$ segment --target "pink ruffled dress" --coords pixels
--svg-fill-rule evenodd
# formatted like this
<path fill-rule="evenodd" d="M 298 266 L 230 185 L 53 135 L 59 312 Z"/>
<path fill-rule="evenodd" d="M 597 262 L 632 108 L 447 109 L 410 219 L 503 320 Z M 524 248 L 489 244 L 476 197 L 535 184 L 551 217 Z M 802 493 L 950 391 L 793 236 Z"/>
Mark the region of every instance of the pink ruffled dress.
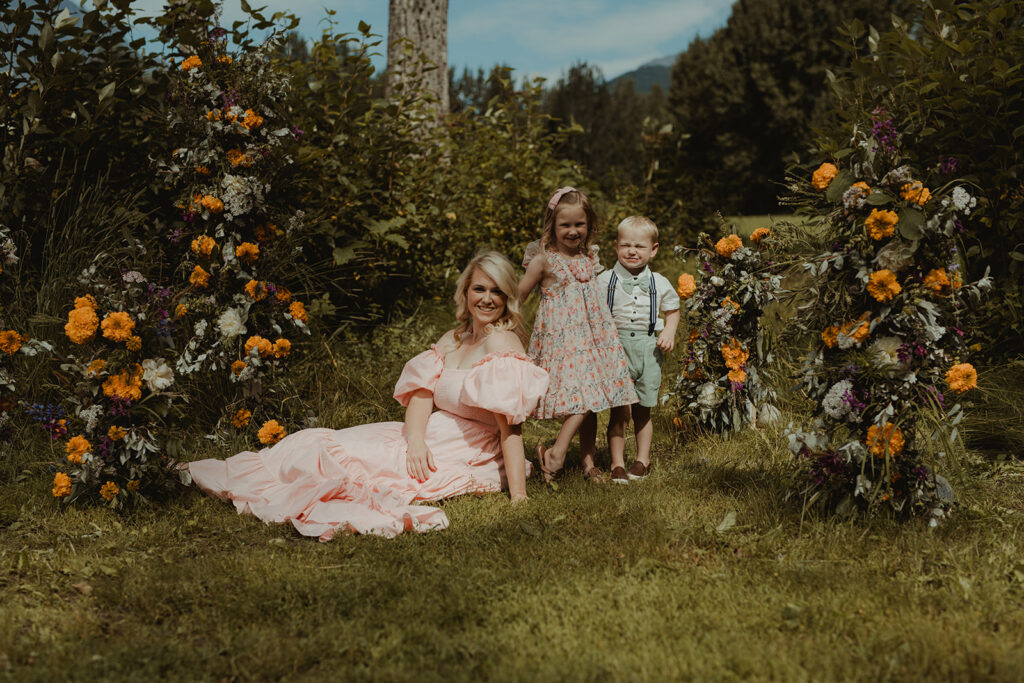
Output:
<path fill-rule="evenodd" d="M 557 278 L 550 288 L 539 287 L 541 294 L 528 351 L 531 358 L 549 373 L 550 384 L 532 417 L 549 419 L 590 412 L 599 412 L 617 406 L 633 404 L 639 400 L 629 372 L 625 354 L 605 298 L 596 281 L 597 253 L 567 258 L 549 249 L 546 253 L 551 272 Z M 540 250 L 538 242 L 528 245 L 523 264 L 524 268 Z"/>
<path fill-rule="evenodd" d="M 468 369 L 444 368 L 444 358 L 435 346 L 407 362 L 393 394 L 405 406 L 417 389 L 431 390 L 436 409 L 430 416 L 424 437 L 438 467 L 423 484 L 407 473 L 407 443 L 402 422 L 373 423 L 340 430 L 309 429 L 296 432 L 258 453 L 246 451 L 223 460 L 209 459 L 189 463 L 190 474 L 199 488 L 212 496 L 232 501 L 239 513 L 249 513 L 268 523 L 291 522 L 300 533 L 327 541 L 340 531 L 392 537 L 407 530 L 422 532 L 448 527 L 448 519 L 442 509 L 416 504 L 471 493 L 498 492 L 506 485 L 496 415 L 504 415 L 511 424 L 521 424 L 532 412 L 548 386 L 548 374 L 521 354 L 508 352 L 489 354 Z"/>

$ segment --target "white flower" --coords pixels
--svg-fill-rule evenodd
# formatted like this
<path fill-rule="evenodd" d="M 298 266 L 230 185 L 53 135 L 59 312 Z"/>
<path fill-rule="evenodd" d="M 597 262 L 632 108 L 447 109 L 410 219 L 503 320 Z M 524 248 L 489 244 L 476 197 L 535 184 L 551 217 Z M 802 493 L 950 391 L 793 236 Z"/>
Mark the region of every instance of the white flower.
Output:
<path fill-rule="evenodd" d="M 146 281 L 145 277 L 138 271 L 133 270 L 125 272 L 122 276 L 123 282 L 134 283 L 141 283 Z"/>
<path fill-rule="evenodd" d="M 977 202 L 976 198 L 972 197 L 962 186 L 958 186 L 953 189 L 952 196 L 952 200 L 954 205 L 958 210 L 963 211 L 966 215 L 970 215 L 970 211 L 976 206 Z"/>
<path fill-rule="evenodd" d="M 887 269 L 897 273 L 904 269 L 912 263 L 912 258 L 917 246 L 916 242 L 907 243 L 901 240 L 893 240 L 880 250 L 874 259 L 881 269 Z"/>
<path fill-rule="evenodd" d="M 717 287 L 724 285 L 725 281 L 720 277 L 715 275 L 710 278 L 712 284 Z"/>
<path fill-rule="evenodd" d="M 78 417 L 86 423 L 86 432 L 90 433 L 94 430 L 98 420 L 104 410 L 100 404 L 94 404 L 88 408 L 82 409 L 80 406 L 77 411 Z"/>
<path fill-rule="evenodd" d="M 719 405 L 724 398 L 725 390 L 716 384 L 711 382 L 705 382 L 700 388 L 697 400 L 698 405 L 707 408 L 713 408 Z"/>
<path fill-rule="evenodd" d="M 894 336 L 886 336 L 878 339 L 872 344 L 870 348 L 874 362 L 883 370 L 891 370 L 899 367 L 900 363 L 898 352 L 903 343 L 901 338 Z"/>
<path fill-rule="evenodd" d="M 204 338 L 208 326 L 208 322 L 206 319 L 202 319 L 196 323 L 194 327 L 194 333 L 197 338 Z"/>
<path fill-rule="evenodd" d="M 219 317 L 217 321 L 217 326 L 220 332 L 225 339 L 231 339 L 247 332 L 243 317 L 237 308 L 227 308 Z"/>
<path fill-rule="evenodd" d="M 167 365 L 163 359 L 158 360 L 147 359 L 142 362 L 143 372 L 143 379 L 146 383 L 150 391 L 155 392 L 165 389 L 173 383 L 174 374 L 172 369 Z"/>
<path fill-rule="evenodd" d="M 853 383 L 849 380 L 842 380 L 832 385 L 822 401 L 822 407 L 826 414 L 837 420 L 842 420 L 846 418 L 850 412 L 850 405 L 843 400 L 847 392 L 853 389 Z"/>

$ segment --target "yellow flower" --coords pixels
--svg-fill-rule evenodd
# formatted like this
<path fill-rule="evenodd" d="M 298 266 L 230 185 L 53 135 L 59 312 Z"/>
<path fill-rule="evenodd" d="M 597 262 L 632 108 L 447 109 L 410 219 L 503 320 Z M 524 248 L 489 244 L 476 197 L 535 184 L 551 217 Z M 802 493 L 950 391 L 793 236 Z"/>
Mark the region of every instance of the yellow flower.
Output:
<path fill-rule="evenodd" d="M 837 344 L 839 330 L 838 326 L 833 325 L 826 328 L 821 334 L 824 344 L 829 348 L 835 348 Z"/>
<path fill-rule="evenodd" d="M 694 294 L 696 287 L 695 280 L 692 275 L 685 273 L 680 275 L 677 281 L 677 292 L 681 299 L 685 300 Z"/>
<path fill-rule="evenodd" d="M 178 304 L 175 309 L 175 317 L 182 317 L 184 316 L 189 312 L 185 304 Z"/>
<path fill-rule="evenodd" d="M 108 501 L 112 501 L 116 497 L 120 490 L 118 486 L 113 482 L 108 480 L 100 489 L 100 496 Z"/>
<path fill-rule="evenodd" d="M 18 351 L 21 347 L 24 339 L 17 331 L 11 330 L 0 331 L 0 351 L 6 352 L 7 354 L 12 355 Z"/>
<path fill-rule="evenodd" d="M 762 227 L 757 229 L 752 233 L 750 237 L 750 241 L 756 245 L 759 245 L 764 238 L 768 238 L 772 237 L 771 232 L 768 228 Z"/>
<path fill-rule="evenodd" d="M 129 340 L 135 327 L 135 323 L 131 318 L 128 313 L 119 311 L 109 313 L 103 320 L 101 324 L 104 337 L 115 342 L 124 342 Z"/>
<path fill-rule="evenodd" d="M 91 362 L 90 363 L 87 368 L 89 375 L 95 375 L 104 370 L 105 366 L 105 360 L 101 358 L 100 359 L 96 359 Z"/>
<path fill-rule="evenodd" d="M 229 162 L 233 167 L 243 166 L 246 167 L 253 165 L 253 157 L 239 149 L 236 149 L 227 150 L 226 155 Z"/>
<path fill-rule="evenodd" d="M 211 195 L 205 195 L 201 201 L 201 205 L 213 214 L 218 214 L 222 212 L 224 207 L 222 200 Z"/>
<path fill-rule="evenodd" d="M 124 428 L 116 425 L 114 425 L 109 428 L 107 437 L 114 441 L 118 441 L 124 438 L 127 432 Z"/>
<path fill-rule="evenodd" d="M 952 390 L 962 394 L 969 390 L 977 387 L 977 373 L 974 367 L 968 363 L 961 363 L 954 366 L 948 370 L 945 376 L 947 383 Z"/>
<path fill-rule="evenodd" d="M 286 357 L 290 354 L 291 346 L 291 342 L 283 337 L 276 340 L 273 346 L 273 351 L 275 358 L 282 358 Z"/>
<path fill-rule="evenodd" d="M 730 342 L 722 346 L 720 350 L 726 366 L 735 370 L 741 369 L 745 364 L 749 356 L 749 352 L 744 350 L 740 342 L 733 337 Z"/>
<path fill-rule="evenodd" d="M 266 289 L 265 285 L 256 280 L 250 280 L 244 287 L 245 292 L 252 298 L 257 301 L 263 300 L 266 296 Z"/>
<path fill-rule="evenodd" d="M 258 245 L 250 242 L 243 242 L 236 247 L 236 257 L 240 260 L 249 263 L 255 262 L 259 257 L 259 253 L 260 251 Z"/>
<path fill-rule="evenodd" d="M 901 188 L 901 195 L 903 199 L 918 206 L 922 206 L 930 200 L 931 194 L 929 190 L 919 181 L 912 181 L 914 182 L 904 184 Z"/>
<path fill-rule="evenodd" d="M 873 209 L 865 221 L 865 229 L 869 237 L 874 240 L 879 240 L 893 236 L 895 232 L 895 227 L 898 221 L 898 216 L 894 211 L 886 210 Z"/>
<path fill-rule="evenodd" d="M 256 349 L 261 357 L 267 357 L 273 353 L 273 346 L 269 340 L 258 335 L 253 335 L 245 343 L 244 347 L 247 355 L 250 354 L 253 349 Z"/>
<path fill-rule="evenodd" d="M 76 464 L 81 463 L 83 455 L 90 451 L 91 445 L 89 441 L 82 435 L 77 435 L 69 439 L 66 445 L 67 460 L 72 463 Z"/>
<path fill-rule="evenodd" d="M 74 308 L 79 308 L 86 307 L 95 310 L 97 307 L 97 303 L 94 297 L 90 293 L 80 297 L 76 297 L 74 301 Z"/>
<path fill-rule="evenodd" d="M 245 362 L 241 360 L 235 360 L 231 366 L 231 370 L 234 375 L 238 375 L 248 366 Z"/>
<path fill-rule="evenodd" d="M 260 442 L 265 445 L 271 445 L 275 444 L 288 434 L 286 431 L 277 421 L 272 419 L 265 422 L 258 432 L 257 435 Z"/>
<path fill-rule="evenodd" d="M 195 55 L 193 55 L 183 60 L 180 66 L 181 70 L 188 72 L 192 70 L 201 66 L 202 62 L 200 58 Z"/>
<path fill-rule="evenodd" d="M 291 299 L 291 294 L 288 289 L 283 287 L 278 287 L 274 297 L 280 302 L 283 303 L 288 303 Z"/>
<path fill-rule="evenodd" d="M 142 341 L 140 336 L 134 335 L 129 338 L 126 342 L 126 349 L 130 351 L 137 351 L 141 349 L 142 345 Z"/>
<path fill-rule="evenodd" d="M 733 234 L 722 238 L 716 243 L 715 248 L 716 252 L 721 256 L 727 258 L 731 257 L 733 253 L 741 247 L 742 247 L 742 240 L 737 234 Z"/>
<path fill-rule="evenodd" d="M 235 412 L 231 419 L 233 426 L 238 429 L 242 429 L 248 425 L 251 419 L 251 412 L 248 410 L 243 408 Z"/>
<path fill-rule="evenodd" d="M 299 301 L 293 301 L 289 308 L 290 315 L 295 319 L 305 323 L 308 321 L 308 316 L 303 303 Z"/>
<path fill-rule="evenodd" d="M 264 121 L 263 117 L 258 114 L 251 109 L 247 109 L 245 112 L 242 125 L 251 131 L 252 129 L 260 127 Z"/>
<path fill-rule="evenodd" d="M 827 162 L 820 165 L 812 174 L 812 185 L 815 190 L 823 191 L 827 188 L 838 173 L 837 166 Z"/>
<path fill-rule="evenodd" d="M 198 287 L 203 288 L 207 287 L 209 283 L 210 274 L 197 264 L 189 278 L 190 283 Z"/>
<path fill-rule="evenodd" d="M 217 62 L 221 64 L 229 65 L 233 62 L 232 58 L 228 55 L 221 55 L 217 57 Z"/>
<path fill-rule="evenodd" d="M 77 344 L 82 344 L 92 340 L 95 336 L 96 331 L 99 325 L 99 321 L 98 317 L 92 308 L 85 306 L 74 308 L 68 315 L 68 321 L 64 329 L 66 334 L 71 341 Z"/>
<path fill-rule="evenodd" d="M 898 426 L 892 423 L 886 423 L 883 429 L 874 424 L 868 429 L 867 445 L 871 453 L 877 457 L 884 457 L 887 451 L 890 456 L 895 457 L 901 453 L 906 443 L 902 432 Z"/>
<path fill-rule="evenodd" d="M 884 302 L 892 300 L 902 291 L 902 287 L 897 281 L 894 273 L 891 270 L 885 269 L 873 272 L 869 276 L 869 282 L 867 286 L 868 293 L 879 302 Z"/>
<path fill-rule="evenodd" d="M 140 486 L 140 480 L 129 480 L 126 485 L 126 490 L 130 492 L 134 492 L 138 490 Z"/>
<path fill-rule="evenodd" d="M 62 472 L 57 472 L 54 476 L 52 493 L 53 497 L 59 498 L 68 496 L 71 491 L 71 481 L 69 476 Z"/>
<path fill-rule="evenodd" d="M 209 257 L 216 244 L 215 240 L 211 237 L 207 235 L 203 235 L 193 239 L 191 243 L 191 250 L 194 254 Z"/>
<path fill-rule="evenodd" d="M 924 285 L 933 291 L 936 295 L 945 296 L 949 294 L 951 290 L 951 281 L 944 269 L 933 269 L 926 274 L 924 281 Z"/>
<path fill-rule="evenodd" d="M 746 372 L 742 369 L 731 369 L 727 374 L 728 379 L 734 383 L 741 384 L 745 381 L 747 377 Z"/>

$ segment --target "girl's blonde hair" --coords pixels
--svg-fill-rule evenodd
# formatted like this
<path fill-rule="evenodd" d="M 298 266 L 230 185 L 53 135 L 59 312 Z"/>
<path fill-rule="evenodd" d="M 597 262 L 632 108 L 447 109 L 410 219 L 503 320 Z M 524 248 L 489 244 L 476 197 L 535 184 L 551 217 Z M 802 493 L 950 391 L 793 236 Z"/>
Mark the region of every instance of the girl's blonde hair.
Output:
<path fill-rule="evenodd" d="M 456 306 L 456 317 L 458 324 L 453 331 L 456 344 L 460 344 L 463 336 L 472 330 L 472 321 L 467 302 L 467 293 L 473 276 L 478 269 L 492 279 L 507 298 L 504 313 L 497 321 L 486 326 L 488 333 L 495 330 L 509 330 L 515 333 L 521 341 L 525 339 L 525 330 L 521 310 L 521 302 L 519 298 L 517 273 L 511 262 L 503 255 L 496 251 L 486 251 L 475 256 L 461 273 L 457 281 L 454 299 Z"/>
<path fill-rule="evenodd" d="M 588 197 L 581 191 L 576 189 L 562 188 L 556 194 L 546 208 L 544 214 L 541 241 L 542 248 L 549 249 L 555 244 L 555 223 L 558 211 L 561 207 L 578 205 L 583 208 L 587 222 L 587 233 L 579 247 L 580 253 L 588 254 L 590 245 L 598 232 L 599 226 L 597 215 Z"/>

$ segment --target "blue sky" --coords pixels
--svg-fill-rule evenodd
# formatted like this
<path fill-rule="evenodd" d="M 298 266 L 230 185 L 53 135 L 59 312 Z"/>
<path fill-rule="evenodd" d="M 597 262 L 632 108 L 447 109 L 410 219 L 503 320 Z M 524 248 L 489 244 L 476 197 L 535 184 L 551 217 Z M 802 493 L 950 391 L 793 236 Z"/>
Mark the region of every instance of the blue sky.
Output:
<path fill-rule="evenodd" d="M 449 0 L 448 30 L 449 62 L 460 74 L 463 67 L 487 69 L 502 62 L 514 67 L 520 76 L 538 75 L 554 80 L 578 60 L 600 67 L 609 79 L 652 60 L 683 51 L 695 36 L 707 36 L 727 22 L 733 0 Z M 265 15 L 281 10 L 291 11 L 301 18 L 300 31 L 307 38 L 319 35 L 326 6 L 336 11 L 337 30 L 355 32 L 359 21 L 367 21 L 375 32 L 387 38 L 388 0 L 342 0 L 338 3 L 315 0 L 250 0 L 253 7 L 266 6 Z M 226 24 L 243 17 L 239 0 L 224 0 L 222 21 Z M 164 0 L 138 0 L 132 5 L 144 14 L 159 12 Z M 377 67 L 384 68 L 384 57 L 376 59 Z"/>

